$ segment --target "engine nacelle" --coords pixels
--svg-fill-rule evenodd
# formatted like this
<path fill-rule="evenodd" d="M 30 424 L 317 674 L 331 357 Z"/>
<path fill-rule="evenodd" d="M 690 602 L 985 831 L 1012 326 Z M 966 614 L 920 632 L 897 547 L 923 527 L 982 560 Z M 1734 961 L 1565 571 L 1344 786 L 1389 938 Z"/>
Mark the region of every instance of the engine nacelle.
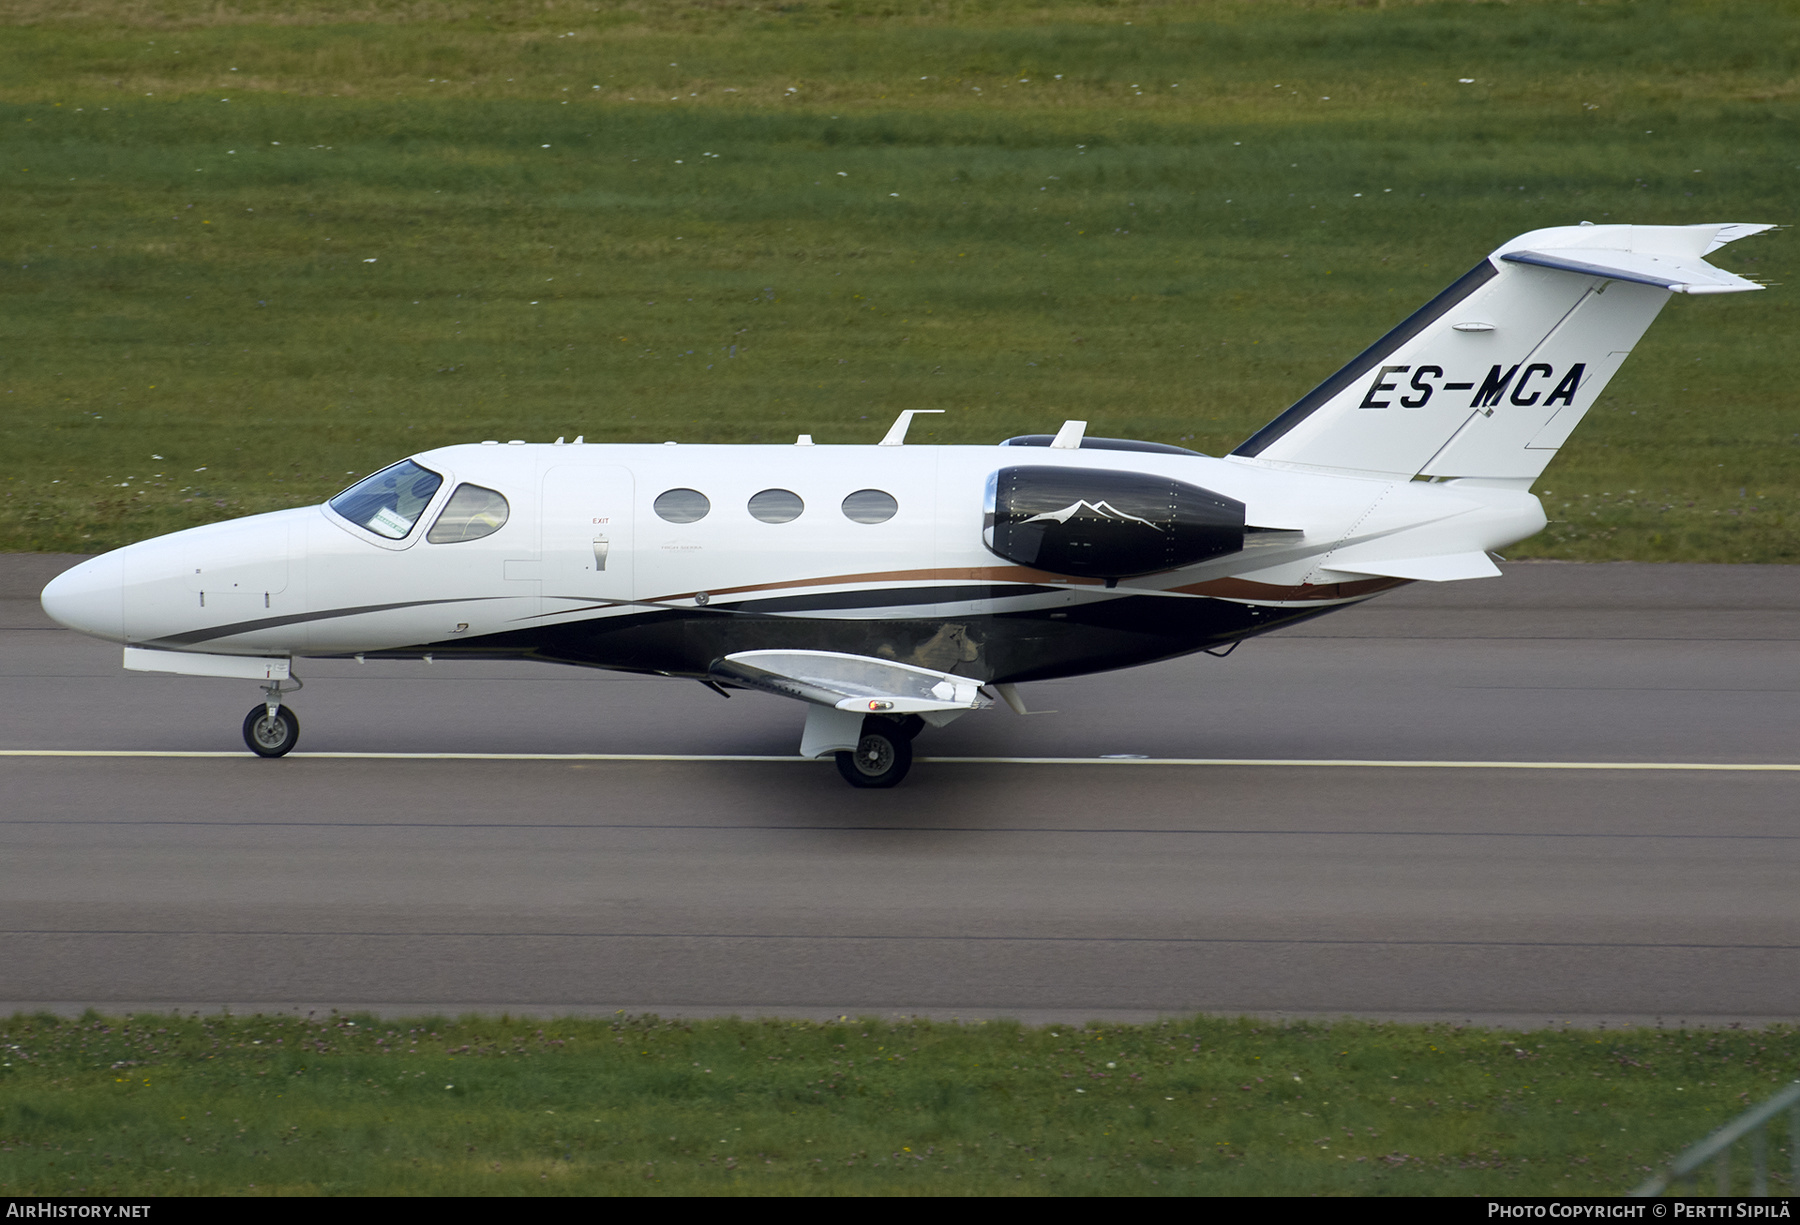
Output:
<path fill-rule="evenodd" d="M 1172 570 L 1243 549 L 1245 538 L 1245 504 L 1188 483 L 1142 473 L 1046 466 L 1020 466 L 1001 469 L 988 478 L 983 541 L 998 556 L 1021 565 L 1070 576 L 1121 579 Z"/>

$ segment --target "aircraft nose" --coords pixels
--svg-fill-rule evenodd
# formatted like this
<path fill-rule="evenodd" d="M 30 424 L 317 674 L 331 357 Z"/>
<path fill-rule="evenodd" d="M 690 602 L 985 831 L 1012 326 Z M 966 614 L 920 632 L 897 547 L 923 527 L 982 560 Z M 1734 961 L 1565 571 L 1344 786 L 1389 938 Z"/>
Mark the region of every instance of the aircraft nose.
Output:
<path fill-rule="evenodd" d="M 123 567 L 120 553 L 116 551 L 84 562 L 58 576 L 47 585 L 40 597 L 45 612 L 58 622 L 76 631 L 106 639 L 123 641 Z"/>

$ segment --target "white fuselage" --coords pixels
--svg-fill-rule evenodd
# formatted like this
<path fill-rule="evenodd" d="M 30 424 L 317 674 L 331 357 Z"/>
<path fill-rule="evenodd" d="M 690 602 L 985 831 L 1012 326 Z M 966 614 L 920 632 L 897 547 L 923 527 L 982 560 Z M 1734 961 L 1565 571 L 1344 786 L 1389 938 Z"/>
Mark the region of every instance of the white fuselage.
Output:
<path fill-rule="evenodd" d="M 1246 460 L 1132 451 L 1030 447 L 481 444 L 444 447 L 412 458 L 444 479 L 406 537 L 391 541 L 317 505 L 197 528 L 136 544 L 85 563 L 46 590 L 45 607 L 61 621 L 90 634 L 150 648 L 238 655 L 348 655 L 458 644 L 659 610 L 750 608 L 773 617 L 864 620 L 978 617 L 1153 595 L 1172 600 L 1218 599 L 1276 609 L 1340 605 L 1407 578 L 1474 577 L 1455 568 L 1542 528 L 1543 510 L 1521 482 L 1426 482 L 1340 475 Z M 1253 532 L 1249 548 L 1188 567 L 1116 583 L 1049 574 L 1009 563 L 983 546 L 983 488 L 996 469 L 1022 463 L 1155 474 L 1189 483 L 1244 503 Z M 432 544 L 427 531 L 455 489 L 466 482 L 502 492 L 511 509 L 504 526 L 480 539 Z M 655 509 L 657 497 L 674 488 L 699 491 L 711 507 L 697 522 L 667 522 Z M 847 496 L 868 489 L 889 494 L 898 508 L 884 523 L 853 522 L 841 509 Z M 804 509 L 788 522 L 761 522 L 748 509 L 752 496 L 771 489 L 797 494 Z"/>

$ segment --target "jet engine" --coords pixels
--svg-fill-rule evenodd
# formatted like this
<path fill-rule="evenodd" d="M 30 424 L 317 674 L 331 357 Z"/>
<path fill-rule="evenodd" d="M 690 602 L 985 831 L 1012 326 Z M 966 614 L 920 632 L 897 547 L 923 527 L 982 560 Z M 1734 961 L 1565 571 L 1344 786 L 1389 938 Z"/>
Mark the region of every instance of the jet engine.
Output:
<path fill-rule="evenodd" d="M 1047 466 L 1016 466 L 1001 469 L 988 478 L 983 540 L 992 553 L 1018 564 L 1069 576 L 1122 579 L 1175 569 L 1243 549 L 1245 541 L 1245 506 L 1241 502 L 1183 482 L 1143 473 Z"/>

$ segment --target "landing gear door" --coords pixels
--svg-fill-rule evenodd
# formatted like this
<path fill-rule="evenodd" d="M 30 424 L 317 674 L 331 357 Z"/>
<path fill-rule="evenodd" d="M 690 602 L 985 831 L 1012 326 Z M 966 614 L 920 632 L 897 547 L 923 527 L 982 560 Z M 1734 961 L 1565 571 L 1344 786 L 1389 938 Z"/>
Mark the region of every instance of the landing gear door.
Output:
<path fill-rule="evenodd" d="M 545 614 L 577 610 L 585 601 L 628 601 L 634 597 L 634 561 L 632 512 L 634 489 L 632 473 L 619 465 L 558 462 L 544 472 L 542 488 L 543 605 Z"/>

